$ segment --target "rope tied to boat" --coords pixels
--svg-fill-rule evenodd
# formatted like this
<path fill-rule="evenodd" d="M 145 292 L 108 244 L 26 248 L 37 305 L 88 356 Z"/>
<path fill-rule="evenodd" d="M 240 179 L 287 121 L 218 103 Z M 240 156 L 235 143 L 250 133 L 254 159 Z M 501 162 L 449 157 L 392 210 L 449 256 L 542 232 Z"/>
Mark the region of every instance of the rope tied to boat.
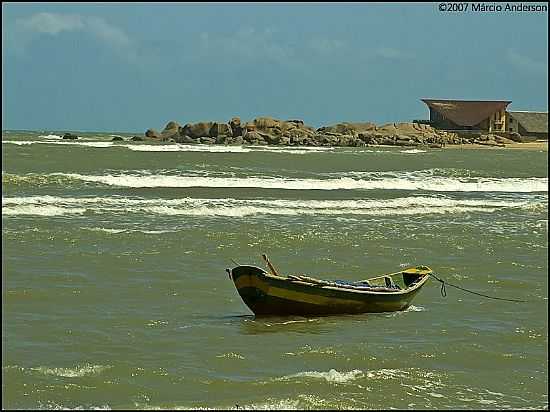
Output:
<path fill-rule="evenodd" d="M 522 300 L 496 297 L 483 294 L 463 288 L 459 286 L 449 283 L 444 280 L 440 279 L 435 273 L 432 272 L 428 274 L 433 277 L 433 278 L 441 283 L 441 295 L 446 298 L 446 285 L 459 289 L 463 291 L 484 297 L 492 299 L 514 302 L 522 303 L 526 303 L 528 301 Z"/>

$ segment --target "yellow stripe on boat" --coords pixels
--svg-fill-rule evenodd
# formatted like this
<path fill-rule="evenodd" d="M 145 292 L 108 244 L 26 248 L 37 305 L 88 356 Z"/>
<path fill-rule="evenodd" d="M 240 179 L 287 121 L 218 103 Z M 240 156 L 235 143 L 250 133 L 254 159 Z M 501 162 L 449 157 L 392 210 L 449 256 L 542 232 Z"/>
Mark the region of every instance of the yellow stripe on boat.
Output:
<path fill-rule="evenodd" d="M 331 305 L 362 306 L 363 302 L 356 300 L 344 299 L 332 296 L 324 296 L 317 294 L 305 293 L 278 287 L 269 284 L 254 276 L 240 276 L 235 283 L 237 289 L 248 287 L 253 287 L 259 289 L 267 295 L 279 298 L 292 300 L 297 302 L 320 305 Z M 327 287 L 327 289 L 335 289 L 333 288 Z"/>

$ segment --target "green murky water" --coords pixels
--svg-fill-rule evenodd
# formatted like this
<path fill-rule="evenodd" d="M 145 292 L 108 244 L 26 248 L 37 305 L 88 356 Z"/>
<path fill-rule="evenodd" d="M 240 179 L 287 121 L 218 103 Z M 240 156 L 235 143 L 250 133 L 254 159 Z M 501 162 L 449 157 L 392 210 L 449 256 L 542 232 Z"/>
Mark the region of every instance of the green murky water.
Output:
<path fill-rule="evenodd" d="M 317 409 L 454 408 L 463 409 L 548 408 L 548 207 L 547 152 L 512 150 L 413 149 L 390 147 L 366 148 L 305 148 L 194 146 L 109 141 L 112 135 L 87 133 L 81 141 L 64 141 L 52 132 L 3 132 L 2 200 L 3 282 L 3 406 L 7 408 L 178 408 Z M 436 282 L 429 282 L 406 312 L 374 315 L 254 319 L 223 270 L 234 261 L 262 266 L 260 254 L 266 252 L 280 272 L 356 280 L 418 264 L 429 265 L 445 280 L 485 294 L 528 300 L 522 304 L 486 299 L 449 288 L 444 299 Z"/>

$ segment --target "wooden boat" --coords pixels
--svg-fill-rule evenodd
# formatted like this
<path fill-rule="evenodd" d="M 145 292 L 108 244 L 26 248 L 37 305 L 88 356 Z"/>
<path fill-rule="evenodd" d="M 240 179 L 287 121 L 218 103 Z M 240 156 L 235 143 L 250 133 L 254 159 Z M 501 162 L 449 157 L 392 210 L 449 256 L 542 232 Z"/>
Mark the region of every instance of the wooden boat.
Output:
<path fill-rule="evenodd" d="M 303 275 L 293 275 L 283 276 L 279 275 L 264 255 L 271 272 L 271 274 L 258 267 L 249 265 L 240 265 L 227 270 L 245 304 L 258 316 L 279 315 L 321 315 L 387 312 L 400 311 L 409 307 L 413 299 L 430 277 L 432 270 L 426 266 L 411 267 L 395 273 L 386 274 L 358 282 L 330 281 L 318 279 Z"/>

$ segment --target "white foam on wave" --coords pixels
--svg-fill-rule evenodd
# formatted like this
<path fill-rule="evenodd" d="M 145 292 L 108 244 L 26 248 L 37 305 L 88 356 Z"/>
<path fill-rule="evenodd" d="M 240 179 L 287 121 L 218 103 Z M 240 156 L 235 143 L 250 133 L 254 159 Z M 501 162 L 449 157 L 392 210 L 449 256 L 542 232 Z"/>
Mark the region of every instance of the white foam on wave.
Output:
<path fill-rule="evenodd" d="M 142 199 L 115 197 L 72 198 L 45 196 L 3 198 L 3 214 L 36 214 L 49 215 L 75 213 L 82 213 L 88 211 L 99 213 L 105 212 L 124 213 L 132 212 L 141 213 L 153 213 L 161 215 L 212 216 L 238 217 L 258 215 L 406 215 L 438 213 L 491 212 L 504 208 L 520 208 L 529 210 L 544 207 L 544 203 L 521 201 L 460 200 L 421 197 L 413 197 L 382 200 L 287 200 L 251 199 L 253 200 L 227 198 L 219 199 L 197 199 L 193 198 L 173 199 Z"/>
<path fill-rule="evenodd" d="M 453 199 L 434 197 L 406 197 L 382 200 L 298 200 L 282 199 L 188 198 L 164 199 L 160 198 L 150 199 L 115 196 L 109 197 L 61 197 L 45 195 L 47 196 L 2 197 L 2 214 L 7 216 L 14 215 L 30 215 L 53 216 L 67 214 L 81 214 L 85 212 L 118 214 L 139 213 L 173 216 L 180 215 L 186 216 L 239 217 L 260 215 L 303 216 L 323 215 L 330 216 L 355 215 L 387 216 L 392 215 L 414 215 L 460 213 L 470 212 L 489 213 L 510 208 L 537 212 L 547 207 L 544 200 L 511 200 Z M 122 233 L 119 231 L 140 231 L 144 233 L 156 234 L 162 232 L 150 232 L 133 229 L 111 229 L 97 228 L 97 230 L 112 233 Z"/>
<path fill-rule="evenodd" d="M 132 144 L 108 141 L 62 140 L 62 136 L 52 135 L 38 137 L 47 139 L 50 141 L 24 140 L 6 140 L 1 143 L 5 144 L 24 145 L 38 144 L 79 146 L 99 148 L 125 148 L 133 151 L 142 152 L 198 152 L 221 153 L 239 153 L 262 152 L 300 154 L 327 152 L 335 150 L 331 147 L 304 147 L 282 146 L 233 146 L 229 145 L 185 144 L 171 143 L 173 144 L 146 144 L 138 143 Z M 109 135 L 112 137 L 123 137 L 116 135 Z"/>
<path fill-rule="evenodd" d="M 272 146 L 260 145 L 256 146 L 247 146 L 255 151 L 263 151 L 281 153 L 299 154 L 316 153 L 331 152 L 335 151 L 335 147 L 306 146 Z"/>
<path fill-rule="evenodd" d="M 548 233 L 548 219 L 538 220 L 535 226 L 535 227 L 540 228 L 544 228 Z"/>
<path fill-rule="evenodd" d="M 62 139 L 62 136 L 57 135 L 53 134 L 48 134 L 50 135 L 40 135 L 37 137 L 41 138 L 53 140 L 58 140 Z"/>
<path fill-rule="evenodd" d="M 61 176 L 88 182 L 94 182 L 112 186 L 137 188 L 172 187 L 250 188 L 282 189 L 293 190 L 391 190 L 451 192 L 514 192 L 518 193 L 539 192 L 548 192 L 548 178 L 531 177 L 527 178 L 479 178 L 460 179 L 452 177 L 447 177 L 412 175 L 399 177 L 373 175 L 364 179 L 345 177 L 322 179 L 306 178 L 300 179 L 276 177 L 213 177 L 189 175 L 181 175 L 147 174 L 132 172 L 129 173 L 98 175 L 84 175 L 76 173 L 53 173 L 52 176 Z"/>
<path fill-rule="evenodd" d="M 255 410 L 297 410 L 301 409 L 299 400 L 289 399 L 285 399 L 281 400 L 273 400 L 260 403 L 254 403 L 250 405 L 247 405 L 230 408 L 230 409 L 234 409 Z"/>
<path fill-rule="evenodd" d="M 254 403 L 247 405 L 239 405 L 228 409 L 260 410 L 327 410 L 327 404 L 326 400 L 318 396 L 311 394 L 298 394 L 295 399 L 290 398 L 282 399 L 278 399 L 268 398 L 264 401 L 259 403 Z M 353 408 L 345 407 L 348 409 L 355 409 Z"/>
<path fill-rule="evenodd" d="M 363 371 L 359 370 L 354 370 L 347 372 L 340 372 L 334 369 L 330 369 L 328 372 L 324 372 L 312 371 L 301 372 L 276 379 L 279 380 L 287 380 L 299 378 L 304 378 L 323 379 L 330 383 L 343 384 L 364 377 Z"/>
<path fill-rule="evenodd" d="M 402 312 L 420 312 L 425 311 L 425 308 L 420 306 L 410 305 L 407 309 Z"/>
<path fill-rule="evenodd" d="M 397 379 L 410 378 L 411 372 L 406 370 L 396 369 L 377 369 L 379 370 L 374 370 L 366 372 L 366 377 L 370 379 L 381 379 L 385 380 L 390 379 Z"/>
<path fill-rule="evenodd" d="M 29 145 L 35 143 L 39 143 L 41 142 L 35 141 L 17 141 L 5 140 L 1 142 L 3 143 L 1 144 L 6 144 L 25 145 Z M 47 142 L 43 142 L 41 143 L 46 143 Z"/>
<path fill-rule="evenodd" d="M 27 145 L 35 144 L 58 145 L 75 145 L 87 147 L 104 148 L 109 148 L 117 144 L 112 142 L 98 141 L 82 141 L 64 140 L 56 141 L 58 140 L 44 141 L 32 141 L 28 140 L 14 141 L 9 140 L 1 142 L 4 144 Z"/>
<path fill-rule="evenodd" d="M 401 150 L 400 153 L 413 154 L 423 153 L 427 153 L 427 151 L 426 150 L 416 149 L 410 149 L 408 150 Z"/>
<path fill-rule="evenodd" d="M 28 140 L 24 141 L 6 140 L 1 143 L 19 145 L 42 144 L 49 144 L 68 145 L 101 148 L 124 148 L 138 152 L 199 152 L 222 153 L 241 153 L 262 152 L 292 154 L 299 155 L 321 153 L 342 153 L 351 154 L 374 153 L 387 153 L 391 154 L 406 153 L 410 154 L 421 153 L 425 153 L 425 150 L 416 149 L 404 150 L 400 151 L 388 150 L 341 147 L 309 146 L 282 146 L 274 145 L 270 146 L 260 145 L 183 144 L 179 143 L 155 143 L 151 144 L 143 143 L 129 143 L 106 141 L 63 140 L 61 136 L 53 135 L 38 137 L 49 139 L 49 141 Z M 108 135 L 111 137 L 124 137 L 117 135 Z M 392 148 L 394 146 L 386 146 Z"/>
<path fill-rule="evenodd" d="M 221 153 L 239 153 L 262 152 L 284 153 L 295 154 L 303 154 L 325 152 L 333 150 L 333 148 L 323 148 L 315 147 L 307 148 L 303 147 L 297 148 L 290 146 L 240 146 L 218 145 L 203 145 L 181 144 L 167 144 L 163 145 L 153 144 L 120 144 L 116 147 L 124 147 L 132 151 L 145 152 L 198 152 Z"/>
<path fill-rule="evenodd" d="M 108 405 L 96 406 L 84 405 L 73 407 L 68 407 L 58 403 L 51 401 L 44 401 L 46 402 L 39 401 L 39 409 L 56 410 L 111 410 L 112 408 Z"/>
<path fill-rule="evenodd" d="M 111 234 L 117 234 L 127 232 L 129 231 L 126 229 L 119 229 L 101 228 L 96 227 L 92 228 L 82 228 L 90 231 L 103 232 Z"/>
<path fill-rule="evenodd" d="M 98 227 L 86 228 L 88 227 L 84 227 L 80 229 L 82 229 L 97 232 L 102 232 L 111 234 L 130 233 L 156 234 L 176 233 L 174 230 L 152 230 L 130 229 L 117 229 Z"/>
<path fill-rule="evenodd" d="M 85 208 L 70 207 L 70 208 L 60 206 L 46 205 L 20 205 L 13 207 L 2 207 L 2 215 L 9 216 L 29 215 L 30 216 L 46 216 L 44 217 L 59 216 L 73 214 L 82 214 L 86 212 Z"/>
<path fill-rule="evenodd" d="M 255 402 L 248 404 L 243 404 L 239 402 L 239 404 L 228 405 L 213 407 L 207 407 L 205 406 L 197 407 L 182 405 L 164 405 L 160 406 L 135 404 L 140 409 L 159 409 L 182 410 L 312 410 L 325 410 L 327 407 L 327 402 L 324 398 L 311 394 L 298 394 L 295 399 L 289 398 L 277 399 L 269 397 L 260 402 Z M 351 406 L 346 406 L 346 409 L 353 410 L 358 408 Z"/>
<path fill-rule="evenodd" d="M 112 367 L 110 366 L 84 364 L 86 365 L 77 366 L 73 368 L 55 368 L 43 367 L 31 368 L 31 370 L 47 375 L 51 375 L 63 377 L 69 377 L 71 378 L 89 376 L 96 376 L 108 369 Z"/>
<path fill-rule="evenodd" d="M 282 399 L 278 400 L 267 398 L 264 402 L 248 404 L 244 405 L 240 404 L 236 404 L 229 406 L 208 407 L 204 406 L 199 407 L 183 405 L 170 405 L 168 406 L 164 405 L 160 406 L 144 405 L 136 403 L 135 405 L 138 409 L 151 410 L 162 410 L 166 409 L 171 410 L 272 410 L 300 410 L 309 409 L 301 406 L 302 401 L 295 399 Z M 318 406 L 322 406 L 321 402 Z"/>
<path fill-rule="evenodd" d="M 252 151 L 252 149 L 240 146 L 205 145 L 194 145 L 176 144 L 158 145 L 136 144 L 134 145 L 129 144 L 125 145 L 118 145 L 118 147 L 124 147 L 133 151 L 146 152 L 199 152 L 222 153 L 247 153 Z"/>

